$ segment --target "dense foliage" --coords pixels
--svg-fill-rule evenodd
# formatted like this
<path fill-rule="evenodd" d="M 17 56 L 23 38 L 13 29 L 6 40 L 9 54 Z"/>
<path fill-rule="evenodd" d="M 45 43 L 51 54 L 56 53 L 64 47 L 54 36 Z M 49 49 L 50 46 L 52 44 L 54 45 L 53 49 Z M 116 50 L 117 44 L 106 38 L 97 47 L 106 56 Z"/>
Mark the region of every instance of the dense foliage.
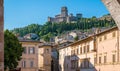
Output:
<path fill-rule="evenodd" d="M 42 25 L 36 24 L 32 24 L 25 27 L 21 28 L 16 28 L 13 30 L 11 31 L 16 34 L 17 33 L 19 33 L 20 36 L 23 36 L 29 33 L 34 33 L 39 34 L 39 33 L 41 29 Z"/>
<path fill-rule="evenodd" d="M 44 39 L 45 41 L 49 41 L 49 39 L 51 36 L 55 36 L 60 34 L 66 31 L 76 30 L 87 31 L 92 28 L 94 27 L 95 28 L 100 27 L 98 28 L 105 27 L 111 27 L 115 25 L 115 22 L 111 19 L 112 20 L 103 19 L 105 20 L 100 20 L 94 16 L 95 17 L 89 18 L 82 18 L 78 21 L 73 23 L 67 23 L 63 22 L 59 23 L 55 23 L 45 22 L 47 23 L 42 26 L 37 24 L 32 24 L 28 26 L 27 27 L 14 29 L 13 32 L 20 33 L 21 36 L 25 36 L 23 35 L 30 33 L 35 33 L 39 35 L 39 37 Z"/>
<path fill-rule="evenodd" d="M 13 34 L 7 30 L 4 32 L 4 65 L 5 71 L 7 68 L 7 70 L 9 69 L 13 69 L 17 67 L 18 63 L 18 62 L 21 58 L 23 50 L 23 49 L 17 38 L 18 37 L 13 36 L 15 35 Z"/>

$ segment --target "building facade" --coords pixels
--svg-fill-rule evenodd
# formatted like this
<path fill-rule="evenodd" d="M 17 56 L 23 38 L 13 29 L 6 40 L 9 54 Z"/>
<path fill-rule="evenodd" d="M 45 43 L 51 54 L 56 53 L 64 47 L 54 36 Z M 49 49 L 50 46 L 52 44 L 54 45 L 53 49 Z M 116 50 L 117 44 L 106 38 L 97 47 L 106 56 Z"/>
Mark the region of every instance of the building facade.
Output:
<path fill-rule="evenodd" d="M 51 50 L 52 52 L 51 45 L 49 44 L 44 44 L 40 46 L 39 45 L 38 54 L 38 63 L 39 71 L 52 71 L 51 69 L 52 65 L 51 67 L 52 63 L 51 65 L 52 60 L 51 53 L 52 55 Z"/>
<path fill-rule="evenodd" d="M 22 55 L 22 60 L 20 61 L 19 62 L 18 68 L 21 68 L 21 71 L 38 71 L 39 70 L 38 59 L 38 51 L 39 47 L 42 43 L 38 41 L 34 41 L 30 40 L 26 41 L 28 40 L 23 40 L 25 41 L 20 41 L 20 44 L 21 42 L 23 49 L 24 47 L 24 51 Z"/>
<path fill-rule="evenodd" d="M 117 27 L 114 27 L 110 29 L 104 31 L 91 36 L 81 40 L 73 43 L 67 46 L 65 46 L 61 48 L 59 48 L 59 67 L 60 71 L 108 71 L 106 70 L 111 71 L 118 71 L 120 70 L 119 66 L 120 68 L 120 50 L 119 46 L 120 42 L 120 32 Z"/>
<path fill-rule="evenodd" d="M 68 14 L 68 10 L 67 7 L 62 7 L 61 10 L 61 14 L 56 15 L 53 19 L 53 17 L 48 17 L 48 22 L 57 23 L 64 22 L 71 23 L 69 22 L 74 22 L 81 18 L 82 16 L 83 15 L 79 13 L 77 14 L 75 15 L 77 16 L 73 16 L 72 12 L 69 16 Z"/>
<path fill-rule="evenodd" d="M 119 47 L 120 41 L 120 32 L 117 27 L 113 27 L 115 28 L 112 28 L 103 32 L 100 33 L 96 35 L 97 54 L 96 58 L 97 60 L 95 64 L 95 66 L 97 70 L 98 71 L 108 71 L 106 70 L 111 71 L 119 71 L 120 70 L 119 66 L 120 68 L 120 45 Z"/>
<path fill-rule="evenodd" d="M 84 39 L 76 42 L 64 47 L 59 49 L 59 67 L 60 71 L 93 71 L 95 70 L 94 65 L 94 57 L 96 54 L 95 49 L 94 45 L 95 47 L 94 37 L 90 36 L 90 37 Z"/>

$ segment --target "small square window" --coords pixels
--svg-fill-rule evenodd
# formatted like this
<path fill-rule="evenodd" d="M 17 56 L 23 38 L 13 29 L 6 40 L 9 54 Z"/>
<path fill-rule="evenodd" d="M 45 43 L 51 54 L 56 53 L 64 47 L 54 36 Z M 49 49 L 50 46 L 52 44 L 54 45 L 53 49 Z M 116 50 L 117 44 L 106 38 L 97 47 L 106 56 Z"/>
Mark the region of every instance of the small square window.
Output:
<path fill-rule="evenodd" d="M 34 54 L 35 52 L 35 48 L 34 47 L 30 47 L 29 50 L 29 54 Z"/>
<path fill-rule="evenodd" d="M 34 62 L 32 61 L 30 61 L 30 67 L 33 67 L 34 66 Z"/>
<path fill-rule="evenodd" d="M 46 49 L 46 53 L 49 53 L 49 49 Z"/>

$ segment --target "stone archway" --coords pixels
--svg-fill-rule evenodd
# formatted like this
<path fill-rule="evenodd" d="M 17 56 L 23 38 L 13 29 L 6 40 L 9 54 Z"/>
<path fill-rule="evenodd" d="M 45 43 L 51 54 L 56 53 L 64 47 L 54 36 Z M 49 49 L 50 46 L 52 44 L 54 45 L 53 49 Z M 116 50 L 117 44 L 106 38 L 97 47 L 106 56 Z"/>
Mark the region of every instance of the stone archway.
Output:
<path fill-rule="evenodd" d="M 105 4 L 111 15 L 115 21 L 115 22 L 117 25 L 120 31 L 120 0 L 103 0 L 101 1 Z"/>

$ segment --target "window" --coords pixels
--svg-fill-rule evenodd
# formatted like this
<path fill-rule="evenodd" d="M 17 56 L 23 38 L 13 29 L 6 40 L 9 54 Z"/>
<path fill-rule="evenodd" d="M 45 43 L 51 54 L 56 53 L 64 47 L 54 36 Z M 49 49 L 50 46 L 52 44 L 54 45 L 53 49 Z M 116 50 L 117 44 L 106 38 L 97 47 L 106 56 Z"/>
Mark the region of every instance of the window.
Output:
<path fill-rule="evenodd" d="M 97 58 L 95 56 L 94 60 L 94 64 L 97 64 Z"/>
<path fill-rule="evenodd" d="M 104 63 L 106 63 L 107 58 L 108 57 L 104 56 Z"/>
<path fill-rule="evenodd" d="M 106 34 L 104 37 L 104 40 L 108 39 L 107 38 Z"/>
<path fill-rule="evenodd" d="M 33 61 L 30 61 L 30 67 L 33 67 L 34 63 Z"/>
<path fill-rule="evenodd" d="M 116 35 L 116 33 L 114 31 L 112 34 L 112 37 L 115 37 Z"/>
<path fill-rule="evenodd" d="M 71 60 L 71 68 L 73 69 L 78 68 L 78 63 L 79 65 L 78 60 Z"/>
<path fill-rule="evenodd" d="M 85 67 L 84 65 L 85 68 L 89 68 L 89 63 L 88 59 L 85 59 L 84 63 Z"/>
<path fill-rule="evenodd" d="M 22 67 L 24 67 L 25 69 L 26 65 L 26 61 L 22 61 Z"/>
<path fill-rule="evenodd" d="M 73 50 L 71 50 L 71 55 L 73 55 Z"/>
<path fill-rule="evenodd" d="M 28 53 L 26 51 L 26 47 L 23 47 L 24 51 L 23 52 L 24 54 Z"/>
<path fill-rule="evenodd" d="M 73 49 L 73 55 L 75 55 L 75 49 Z"/>
<path fill-rule="evenodd" d="M 84 61 L 82 60 L 80 67 L 80 68 L 84 68 Z"/>
<path fill-rule="evenodd" d="M 84 69 L 89 68 L 89 59 L 83 59 L 80 66 L 82 67 L 80 68 L 86 68 Z"/>
<path fill-rule="evenodd" d="M 77 47 L 77 54 L 79 54 L 79 49 Z"/>
<path fill-rule="evenodd" d="M 101 57 L 99 57 L 99 63 L 101 63 Z"/>
<path fill-rule="evenodd" d="M 78 68 L 79 65 L 77 64 L 79 64 L 77 59 L 75 62 L 76 63 L 75 68 Z"/>
<path fill-rule="evenodd" d="M 87 52 L 89 52 L 89 45 L 87 45 Z"/>
<path fill-rule="evenodd" d="M 29 54 L 34 54 L 35 52 L 35 51 L 34 47 L 30 47 L 29 50 Z"/>
<path fill-rule="evenodd" d="M 80 49 L 80 53 L 82 54 L 82 46 Z"/>
<path fill-rule="evenodd" d="M 75 60 L 72 60 L 71 63 L 71 68 L 74 69 L 75 67 Z"/>
<path fill-rule="evenodd" d="M 46 49 L 46 53 L 49 53 L 49 49 Z"/>
<path fill-rule="evenodd" d="M 102 37 L 100 37 L 99 40 L 100 43 L 102 41 Z"/>
<path fill-rule="evenodd" d="M 113 54 L 112 58 L 113 64 L 116 60 L 116 58 L 115 54 Z"/>
<path fill-rule="evenodd" d="M 86 46 L 84 46 L 84 53 L 86 53 Z"/>

